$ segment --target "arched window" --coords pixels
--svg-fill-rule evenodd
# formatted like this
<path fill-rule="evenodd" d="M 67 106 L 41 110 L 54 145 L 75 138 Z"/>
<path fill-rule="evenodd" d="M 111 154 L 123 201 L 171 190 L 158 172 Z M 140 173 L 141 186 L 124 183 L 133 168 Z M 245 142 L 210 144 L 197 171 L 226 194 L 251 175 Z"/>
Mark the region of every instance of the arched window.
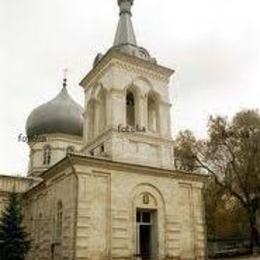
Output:
<path fill-rule="evenodd" d="M 69 153 L 73 153 L 75 150 L 76 149 L 72 146 L 68 146 L 67 149 L 67 155 Z"/>
<path fill-rule="evenodd" d="M 157 132 L 158 130 L 158 100 L 156 96 L 150 93 L 149 92 L 147 104 L 148 114 L 148 130 L 152 132 Z"/>
<path fill-rule="evenodd" d="M 127 91 L 126 102 L 126 119 L 127 125 L 131 126 L 135 126 L 135 99 L 134 95 L 131 91 Z"/>
<path fill-rule="evenodd" d="M 51 162 L 51 147 L 49 146 L 45 146 L 43 150 L 43 165 L 49 165 Z"/>
<path fill-rule="evenodd" d="M 62 235 L 63 219 L 63 207 L 62 202 L 59 202 L 57 206 L 57 218 L 56 233 L 56 237 L 57 239 L 61 239 Z"/>

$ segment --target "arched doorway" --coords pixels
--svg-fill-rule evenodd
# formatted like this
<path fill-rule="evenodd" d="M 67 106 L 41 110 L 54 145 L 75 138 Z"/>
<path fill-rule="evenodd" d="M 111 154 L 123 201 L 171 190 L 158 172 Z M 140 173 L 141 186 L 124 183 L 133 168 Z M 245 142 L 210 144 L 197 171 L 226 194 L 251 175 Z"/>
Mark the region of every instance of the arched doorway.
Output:
<path fill-rule="evenodd" d="M 134 243 L 133 248 L 135 257 L 136 260 L 140 260 L 157 259 L 165 254 L 165 236 L 164 238 L 165 230 L 165 208 L 164 204 L 163 199 L 159 191 L 154 186 L 147 184 L 142 184 L 137 186 L 134 192 L 133 200 L 132 204 L 133 220 L 134 225 L 133 228 L 133 239 Z"/>

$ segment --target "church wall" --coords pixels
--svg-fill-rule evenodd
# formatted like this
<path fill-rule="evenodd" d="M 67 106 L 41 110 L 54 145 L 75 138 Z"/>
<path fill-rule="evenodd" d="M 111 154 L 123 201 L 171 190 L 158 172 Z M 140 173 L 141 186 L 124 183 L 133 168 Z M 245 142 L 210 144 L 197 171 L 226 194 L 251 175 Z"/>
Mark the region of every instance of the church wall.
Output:
<path fill-rule="evenodd" d="M 183 180 L 176 178 L 152 175 L 145 173 L 139 173 L 128 170 L 122 171 L 83 166 L 77 168 L 80 182 L 79 191 L 77 242 L 77 254 L 78 260 L 113 259 L 132 259 L 136 251 L 135 245 L 136 231 L 136 208 L 156 210 L 157 214 L 158 236 L 158 244 L 157 252 L 160 259 L 205 259 L 205 245 L 204 214 L 202 211 L 202 183 L 197 181 Z M 149 195 L 149 204 L 143 204 L 143 196 Z"/>
<path fill-rule="evenodd" d="M 91 172 L 88 174 L 80 175 L 79 180 L 79 193 L 78 214 L 77 237 L 77 260 L 90 259 L 107 259 L 107 257 L 110 253 L 110 211 L 109 209 L 111 204 L 110 199 L 110 176 L 105 172 Z"/>
<path fill-rule="evenodd" d="M 1 213 L 4 209 L 8 200 L 9 194 L 14 191 L 18 193 L 22 193 L 24 192 L 35 183 L 37 183 L 37 180 L 34 180 L 30 178 L 26 178 L 14 176 L 0 175 L 0 216 L 1 214 Z"/>
<path fill-rule="evenodd" d="M 142 134 L 126 133 L 121 134 L 115 133 L 112 137 L 112 152 L 115 157 L 120 161 L 130 162 L 131 163 L 151 166 L 165 168 L 173 168 L 173 160 L 174 162 L 173 153 L 173 142 L 170 140 L 164 140 L 156 138 L 149 136 L 143 137 Z"/>
<path fill-rule="evenodd" d="M 24 199 L 25 209 L 24 207 L 25 216 L 24 220 L 32 242 L 30 253 L 27 257 L 27 260 L 68 260 L 73 259 L 74 249 L 74 241 L 76 198 L 76 180 L 74 175 L 72 175 L 68 170 L 42 183 L 34 189 L 25 194 Z M 62 203 L 62 230 L 60 238 L 57 234 L 58 216 L 58 203 Z"/>

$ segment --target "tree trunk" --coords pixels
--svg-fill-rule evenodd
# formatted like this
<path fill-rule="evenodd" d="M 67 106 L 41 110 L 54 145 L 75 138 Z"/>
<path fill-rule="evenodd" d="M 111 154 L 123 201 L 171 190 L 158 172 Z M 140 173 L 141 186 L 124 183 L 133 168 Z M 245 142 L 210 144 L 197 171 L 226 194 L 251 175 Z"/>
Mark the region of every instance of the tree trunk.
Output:
<path fill-rule="evenodd" d="M 250 237 L 251 241 L 250 245 L 251 245 L 252 252 L 254 252 L 254 250 L 260 247 L 259 234 L 259 232 L 257 228 L 256 217 L 256 211 L 251 209 L 250 211 L 249 209 L 249 213 L 250 231 Z"/>

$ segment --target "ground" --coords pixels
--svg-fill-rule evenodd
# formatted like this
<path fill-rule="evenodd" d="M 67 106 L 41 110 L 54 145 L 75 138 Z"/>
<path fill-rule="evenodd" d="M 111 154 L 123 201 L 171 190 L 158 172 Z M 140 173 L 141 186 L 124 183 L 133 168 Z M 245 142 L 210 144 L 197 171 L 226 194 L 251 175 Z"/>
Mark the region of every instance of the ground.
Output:
<path fill-rule="evenodd" d="M 226 258 L 222 258 L 219 260 L 240 260 L 244 259 L 245 260 L 245 259 L 260 260 L 260 256 L 245 256 L 243 257 L 238 257 Z"/>

